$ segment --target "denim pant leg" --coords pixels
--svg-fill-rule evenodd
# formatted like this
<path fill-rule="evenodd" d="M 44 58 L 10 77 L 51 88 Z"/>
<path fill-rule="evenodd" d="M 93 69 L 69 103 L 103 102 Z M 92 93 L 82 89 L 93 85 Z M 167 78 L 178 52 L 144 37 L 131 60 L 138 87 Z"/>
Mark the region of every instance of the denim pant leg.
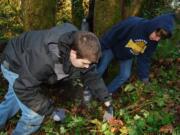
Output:
<path fill-rule="evenodd" d="M 12 134 L 13 135 L 29 135 L 37 131 L 40 127 L 42 122 L 43 122 L 44 116 L 42 116 L 38 114 L 23 104 L 22 104 L 20 100 L 16 97 L 20 107 L 22 111 L 22 115 L 15 129 Z"/>
<path fill-rule="evenodd" d="M 99 63 L 98 64 L 97 69 L 98 73 L 102 76 L 105 71 L 107 68 L 109 64 L 114 57 L 114 56 L 111 49 L 107 49 L 102 52 L 102 56 Z"/>
<path fill-rule="evenodd" d="M 120 70 L 119 68 L 119 73 L 108 86 L 108 89 L 110 93 L 114 92 L 128 79 L 131 73 L 132 61 L 132 59 L 128 59 L 130 60 L 119 61 L 119 66 Z"/>
<path fill-rule="evenodd" d="M 13 85 L 15 80 L 18 76 L 18 75 L 4 68 L 5 67 L 1 65 L 1 69 L 4 77 L 9 82 L 8 91 L 6 95 L 5 96 L 4 101 L 1 102 L 0 107 L 0 128 L 4 128 L 5 125 L 7 120 L 9 119 L 16 114 L 19 110 L 19 106 L 14 95 Z"/>
<path fill-rule="evenodd" d="M 30 109 L 21 103 L 21 102 L 17 97 L 14 91 L 13 86 L 15 79 L 18 78 L 18 75 L 8 70 L 1 65 L 2 72 L 4 77 L 8 80 L 9 84 L 9 89 L 7 94 L 5 98 L 5 101 L 1 104 L 0 105 L 0 124 L 2 121 L 2 125 L 3 127 L 7 119 L 14 115 L 19 109 L 20 108 L 22 112 L 22 115 L 14 131 L 13 130 L 13 135 L 28 135 L 33 133 L 38 130 L 44 118 L 44 116 L 41 116 Z"/>

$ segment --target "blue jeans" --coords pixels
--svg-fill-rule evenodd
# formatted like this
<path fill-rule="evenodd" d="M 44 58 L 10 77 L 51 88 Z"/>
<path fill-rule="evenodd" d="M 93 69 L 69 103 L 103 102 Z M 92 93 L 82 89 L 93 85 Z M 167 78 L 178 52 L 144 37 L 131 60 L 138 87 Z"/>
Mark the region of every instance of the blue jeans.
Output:
<path fill-rule="evenodd" d="M 131 73 L 132 59 L 127 59 L 129 60 L 118 61 L 119 65 L 119 72 L 118 74 L 107 87 L 108 87 L 108 91 L 111 93 L 115 92 L 129 77 Z M 114 57 L 113 53 L 111 49 L 107 49 L 102 52 L 102 56 L 97 68 L 97 70 L 101 76 L 102 76 L 105 71 L 110 63 Z"/>
<path fill-rule="evenodd" d="M 15 81 L 18 77 L 18 74 L 16 74 L 12 72 L 7 69 L 2 65 L 1 64 L 1 68 L 4 78 L 9 82 L 8 91 L 6 95 L 4 101 L 1 102 L 0 107 L 0 128 L 3 128 L 5 125 L 8 119 L 9 119 L 12 117 L 20 110 L 22 111 L 22 114 L 20 119 L 17 124 L 17 125 L 12 134 L 15 135 L 28 135 L 33 133 L 38 130 L 42 122 L 43 122 L 44 116 L 41 116 L 26 106 L 19 100 L 14 91 L 14 90 L 13 86 Z"/>

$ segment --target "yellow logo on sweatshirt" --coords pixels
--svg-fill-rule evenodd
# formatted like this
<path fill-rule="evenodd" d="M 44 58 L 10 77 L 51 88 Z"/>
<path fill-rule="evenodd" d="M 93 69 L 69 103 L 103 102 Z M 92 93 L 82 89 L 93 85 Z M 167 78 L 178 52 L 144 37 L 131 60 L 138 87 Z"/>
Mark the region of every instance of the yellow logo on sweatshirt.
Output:
<path fill-rule="evenodd" d="M 131 38 L 125 47 L 130 48 L 132 53 L 136 55 L 141 54 L 139 53 L 143 54 L 147 46 L 146 47 L 147 42 L 144 40 L 135 40 L 135 43 Z"/>

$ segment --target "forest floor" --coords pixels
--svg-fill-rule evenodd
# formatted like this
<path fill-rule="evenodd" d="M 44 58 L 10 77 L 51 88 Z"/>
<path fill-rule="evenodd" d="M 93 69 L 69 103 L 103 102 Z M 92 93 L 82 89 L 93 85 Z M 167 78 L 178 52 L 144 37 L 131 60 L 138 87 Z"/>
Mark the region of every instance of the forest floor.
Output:
<path fill-rule="evenodd" d="M 102 118 L 104 111 L 104 109 L 100 102 L 96 100 L 92 100 L 88 106 L 84 106 L 82 103 L 82 94 L 83 88 L 79 85 L 80 83 L 76 81 L 74 82 L 69 82 L 58 84 L 54 86 L 43 85 L 43 90 L 45 90 L 47 95 L 51 97 L 55 103 L 56 107 L 67 108 L 67 117 L 64 122 L 60 123 L 55 123 L 49 118 L 46 119 L 38 133 L 35 135 L 46 135 L 44 134 L 55 135 L 64 134 L 69 135 L 80 134 L 85 135 L 90 134 L 105 135 L 109 135 L 120 134 L 124 135 L 128 134 L 133 135 L 149 134 L 147 135 L 166 134 L 171 134 L 176 135 L 180 134 L 180 77 L 179 79 L 180 71 L 180 59 L 167 58 L 167 59 L 154 60 L 150 76 L 150 83 L 147 85 L 145 85 L 138 80 L 135 74 L 132 75 L 128 82 L 121 87 L 117 92 L 113 94 L 113 104 L 115 116 L 115 119 L 109 122 L 104 122 Z M 8 122 L 4 131 L 0 131 L 0 135 L 10 134 L 15 127 L 17 122 L 20 117 L 20 112 Z M 0 81 L 1 82 L 0 93 L 0 99 L 2 102 L 5 92 L 6 94 L 7 82 L 1 76 Z M 111 71 L 108 71 L 107 75 L 105 76 L 105 80 L 111 76 Z"/>

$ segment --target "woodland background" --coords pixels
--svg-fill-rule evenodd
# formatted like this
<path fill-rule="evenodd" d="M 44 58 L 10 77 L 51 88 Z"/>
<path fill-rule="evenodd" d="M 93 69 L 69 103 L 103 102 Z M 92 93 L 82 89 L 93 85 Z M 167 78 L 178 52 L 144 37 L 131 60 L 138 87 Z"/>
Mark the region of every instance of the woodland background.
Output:
<path fill-rule="evenodd" d="M 113 94 L 113 105 L 115 109 L 115 117 L 118 119 L 111 122 L 112 123 L 103 122 L 102 118 L 104 109 L 99 101 L 92 100 L 88 107 L 82 106 L 82 86 L 80 80 L 72 80 L 71 82 L 67 82 L 62 86 L 60 83 L 55 86 L 42 86 L 55 101 L 56 106 L 66 108 L 68 112 L 67 117 L 63 123 L 55 123 L 50 119 L 46 119 L 37 135 L 63 135 L 114 135 L 118 134 L 123 135 L 150 135 L 165 134 L 180 135 L 180 45 L 180 24 L 177 22 L 173 37 L 171 39 L 160 42 L 156 53 L 153 58 L 150 79 L 150 84 L 145 85 L 138 80 L 135 73 L 136 67 L 134 63 L 133 73 L 129 81 L 120 88 L 119 91 Z M 25 31 L 51 28 L 53 26 L 58 25 L 64 22 L 70 22 L 74 24 L 80 29 L 82 20 L 82 19 L 86 17 L 90 24 L 90 30 L 99 36 L 101 36 L 106 30 L 119 21 L 131 16 L 138 16 L 150 19 L 151 18 L 167 12 L 172 12 L 179 7 L 178 0 L 0 0 L 0 41 L 6 41 L 16 36 Z M 0 135 L 5 135 L 10 134 L 20 116 L 20 113 L 8 122 L 4 131 L 0 131 Z M 7 82 L 0 76 L 0 100 L 2 101 L 7 88 Z M 115 68 L 109 68 L 104 77 L 107 84 L 119 70 Z M 116 65 L 118 63 L 114 62 L 112 64 Z M 70 85 L 72 81 L 74 85 Z M 52 95 L 56 92 L 56 96 Z"/>

